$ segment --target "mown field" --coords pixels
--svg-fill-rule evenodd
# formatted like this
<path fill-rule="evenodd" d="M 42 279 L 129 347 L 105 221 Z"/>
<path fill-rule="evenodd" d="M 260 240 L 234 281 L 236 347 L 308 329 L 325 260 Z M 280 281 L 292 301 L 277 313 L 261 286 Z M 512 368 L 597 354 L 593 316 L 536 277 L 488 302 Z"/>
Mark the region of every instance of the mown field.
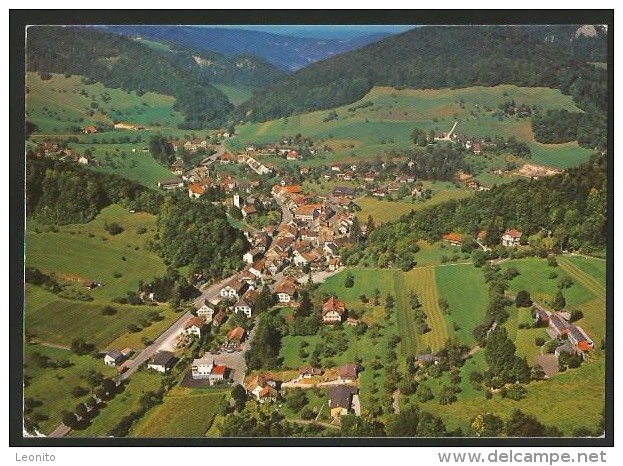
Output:
<path fill-rule="evenodd" d="M 243 149 L 246 143 L 266 143 L 279 141 L 283 135 L 294 135 L 298 133 L 311 138 L 321 147 L 328 146 L 335 152 L 326 157 L 309 159 L 305 164 L 318 165 L 339 161 L 343 162 L 359 160 L 411 148 L 410 134 L 414 127 L 445 132 L 449 131 L 455 121 L 459 122 L 455 133 L 470 136 L 514 136 L 520 141 L 529 143 L 533 151 L 532 162 L 561 167 L 568 167 L 588 159 L 592 151 L 571 144 L 546 146 L 535 143 L 529 120 L 510 117 L 499 118 L 493 115 L 499 105 L 512 100 L 519 104 L 535 105 L 542 109 L 564 109 L 580 113 L 570 97 L 557 90 L 546 88 L 526 88 L 509 85 L 502 85 L 494 87 L 472 87 L 457 89 L 427 90 L 399 90 L 383 87 L 375 87 L 360 101 L 333 109 L 337 115 L 329 119 L 330 110 L 313 112 L 261 123 L 248 123 L 237 127 L 238 137 L 228 142 L 234 150 Z"/>
<path fill-rule="evenodd" d="M 135 437 L 160 437 L 165 438 L 188 437 L 205 437 L 216 415 L 220 411 L 225 398 L 229 394 L 229 389 L 210 389 L 207 390 L 181 394 L 170 394 L 166 396 L 162 404 L 151 409 L 146 415 L 131 431 L 130 436 Z"/>
<path fill-rule="evenodd" d="M 577 322 L 594 340 L 597 345 L 605 336 L 606 316 L 605 297 L 606 299 L 605 276 L 606 264 L 604 260 L 586 258 L 578 256 L 557 257 L 559 267 L 549 267 L 545 259 L 532 258 L 505 261 L 501 264 L 503 269 L 515 267 L 521 274 L 509 282 L 509 293 L 515 293 L 522 289 L 529 291 L 533 299 L 547 307 L 552 302 L 558 289 L 558 284 L 563 277 L 570 277 L 574 283 L 571 287 L 562 291 L 566 301 L 566 310 L 580 309 L 585 316 Z M 552 279 L 548 278 L 551 272 L 555 272 L 558 278 Z"/>
<path fill-rule="evenodd" d="M 241 86 L 233 86 L 222 84 L 213 84 L 214 88 L 215 87 L 225 94 L 230 102 L 235 106 L 237 106 L 253 97 L 254 93 L 253 89 L 247 87 Z"/>
<path fill-rule="evenodd" d="M 26 304 L 25 324 L 26 332 L 38 340 L 68 346 L 74 338 L 82 337 L 92 342 L 100 349 L 111 347 L 123 347 L 142 348 L 142 338 L 154 339 L 178 316 L 167 306 L 134 306 L 111 303 L 113 298 L 126 296 L 127 291 L 137 291 L 139 279 L 147 282 L 165 273 L 165 267 L 160 258 L 145 248 L 146 242 L 154 237 L 156 227 L 154 216 L 144 213 L 130 213 L 121 206 L 114 205 L 104 209 L 96 219 L 86 224 L 58 226 L 55 231 L 34 223 L 27 224 L 26 241 L 26 266 L 38 268 L 44 272 L 53 275 L 58 281 L 69 284 L 69 288 L 89 295 L 94 299 L 87 302 L 63 298 L 33 285 L 27 285 L 25 298 Z M 126 326 L 144 321 L 152 312 L 158 312 L 163 318 L 137 333 L 129 333 Z M 121 234 L 111 236 L 104 228 L 105 223 L 114 221 L 125 229 Z M 101 280 L 105 285 L 89 290 L 80 287 L 78 280 Z M 109 304 L 118 312 L 111 316 L 102 316 L 102 309 Z M 145 233 L 139 235 L 139 229 L 144 229 Z"/>
<path fill-rule="evenodd" d="M 473 194 L 475 192 L 464 187 L 456 188 L 453 183 L 436 182 L 438 183 L 424 182 L 424 189 L 431 189 L 432 193 L 431 199 L 420 201 L 391 200 L 369 196 L 359 198 L 354 201 L 362 210 L 355 213 L 361 222 L 365 222 L 370 214 L 377 224 L 389 222 L 398 219 L 403 215 L 415 210 L 420 210 L 452 200 L 463 199 Z"/>
<path fill-rule="evenodd" d="M 488 294 L 482 271 L 469 263 L 436 267 L 435 272 L 439 294 L 448 300 L 450 314 L 444 315 L 447 327 L 451 330 L 452 335 L 456 337 L 459 342 L 469 346 L 473 345 L 473 329 L 484 321 L 485 312 L 488 304 Z M 454 324 L 458 325 L 458 330 L 454 330 Z"/>
<path fill-rule="evenodd" d="M 37 126 L 37 133 L 48 134 L 63 134 L 72 133 L 71 128 L 101 123 L 110 124 L 119 120 L 148 127 L 175 127 L 183 120 L 183 116 L 172 108 L 175 102 L 174 97 L 148 92 L 139 97 L 135 91 L 107 88 L 102 83 L 86 84 L 82 81 L 83 77 L 77 75 L 68 77 L 60 74 L 52 74 L 52 79 L 44 80 L 36 73 L 29 71 L 26 75 L 27 94 L 26 99 L 26 118 Z M 117 135 L 123 132 L 117 131 Z"/>

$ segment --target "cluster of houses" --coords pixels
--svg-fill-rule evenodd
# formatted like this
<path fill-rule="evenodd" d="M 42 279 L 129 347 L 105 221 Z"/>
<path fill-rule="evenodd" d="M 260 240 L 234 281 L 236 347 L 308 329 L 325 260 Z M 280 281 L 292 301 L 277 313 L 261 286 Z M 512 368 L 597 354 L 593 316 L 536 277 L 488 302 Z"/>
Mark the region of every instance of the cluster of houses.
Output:
<path fill-rule="evenodd" d="M 328 387 L 328 403 L 332 420 L 337 422 L 341 416 L 352 413 L 361 415 L 360 404 L 358 398 L 359 391 L 357 386 L 358 376 L 358 370 L 356 364 L 347 364 L 337 369 L 337 377 L 329 381 L 325 380 L 321 383 Z M 278 381 L 267 375 L 257 374 L 248 378 L 244 386 L 249 397 L 261 404 L 277 402 L 282 399 L 282 382 Z M 297 381 L 319 377 L 324 374 L 324 369 L 313 367 L 304 367 L 299 370 Z"/>
<path fill-rule="evenodd" d="M 98 161 L 92 157 L 88 151 L 81 154 L 79 151 L 61 146 L 58 141 L 52 140 L 47 140 L 37 145 L 34 151 L 39 157 L 52 157 L 62 161 L 77 163 L 83 165 L 99 165 Z"/>
<path fill-rule="evenodd" d="M 515 229 L 507 229 L 500 238 L 501 245 L 508 247 L 515 247 L 521 245 L 522 232 Z M 454 246 L 462 246 L 463 243 L 467 235 L 456 232 L 450 232 L 443 235 L 442 239 L 444 242 Z M 476 236 L 476 241 L 481 241 L 486 238 L 487 234 L 486 230 L 480 230 Z"/>
<path fill-rule="evenodd" d="M 557 312 L 553 313 L 534 303 L 534 319 L 536 323 L 541 323 L 548 326 L 548 333 L 553 338 L 565 336 L 567 340 L 554 351 L 557 358 L 563 351 L 572 354 L 583 354 L 588 351 L 594 349 L 594 342 L 581 327 L 569 322 L 569 314 L 564 312 Z"/>

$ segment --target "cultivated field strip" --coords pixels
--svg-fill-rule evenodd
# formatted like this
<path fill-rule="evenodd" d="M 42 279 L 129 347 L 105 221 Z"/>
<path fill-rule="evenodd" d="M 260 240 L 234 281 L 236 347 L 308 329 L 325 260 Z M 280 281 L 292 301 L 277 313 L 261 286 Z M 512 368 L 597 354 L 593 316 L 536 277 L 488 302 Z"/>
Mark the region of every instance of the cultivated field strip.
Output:
<path fill-rule="evenodd" d="M 404 356 L 413 355 L 417 356 L 419 350 L 424 348 L 420 341 L 421 337 L 417 334 L 415 322 L 408 300 L 408 293 L 414 288 L 411 281 L 407 284 L 405 280 L 405 274 L 397 270 L 394 276 L 394 285 L 396 300 L 396 305 L 397 321 L 400 332 L 401 342 L 400 346 L 401 352 Z"/>
<path fill-rule="evenodd" d="M 440 350 L 448 339 L 449 335 L 444 316 L 438 304 L 439 293 L 437 288 L 435 268 L 430 268 L 416 268 L 406 274 L 407 278 L 408 288 L 413 289 L 418 293 L 422 307 L 427 315 L 427 320 L 430 327 L 431 331 L 426 334 L 419 337 L 419 349 L 423 351 L 428 345 L 433 352 Z"/>
<path fill-rule="evenodd" d="M 600 283 L 593 277 L 588 274 L 570 260 L 562 257 L 557 259 L 563 270 L 570 274 L 597 297 L 605 301 L 606 290 L 604 285 Z"/>

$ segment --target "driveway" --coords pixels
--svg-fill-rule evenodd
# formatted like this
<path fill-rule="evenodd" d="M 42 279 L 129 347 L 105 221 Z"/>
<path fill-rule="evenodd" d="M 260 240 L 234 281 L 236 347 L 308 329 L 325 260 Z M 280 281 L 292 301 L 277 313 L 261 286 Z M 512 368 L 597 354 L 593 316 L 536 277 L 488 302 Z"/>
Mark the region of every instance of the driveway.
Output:
<path fill-rule="evenodd" d="M 240 346 L 240 350 L 233 353 L 229 353 L 221 351 L 219 354 L 212 355 L 217 364 L 226 364 L 231 371 L 231 377 L 233 385 L 238 384 L 244 385 L 244 381 L 247 368 L 245 358 L 246 352 L 250 349 L 252 340 L 254 338 L 257 326 L 250 332 L 248 339 Z"/>

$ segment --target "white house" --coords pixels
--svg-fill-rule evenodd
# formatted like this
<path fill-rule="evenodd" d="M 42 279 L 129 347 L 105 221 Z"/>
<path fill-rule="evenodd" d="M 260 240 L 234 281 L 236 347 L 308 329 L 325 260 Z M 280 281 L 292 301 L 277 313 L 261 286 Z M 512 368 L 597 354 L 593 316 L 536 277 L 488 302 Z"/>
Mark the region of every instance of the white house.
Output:
<path fill-rule="evenodd" d="M 285 280 L 278 284 L 275 288 L 275 292 L 279 303 L 289 303 L 294 299 L 294 295 L 296 291 L 296 284 L 289 280 Z"/>
<path fill-rule="evenodd" d="M 112 366 L 116 366 L 123 362 L 124 356 L 120 351 L 114 349 L 107 352 L 104 358 L 104 364 Z"/>
<path fill-rule="evenodd" d="M 514 229 L 511 229 L 506 231 L 502 237 L 502 246 L 516 246 L 520 244 L 520 240 L 522 236 L 522 232 L 520 232 Z"/>
<path fill-rule="evenodd" d="M 309 263 L 309 262 L 303 253 L 302 253 L 297 250 L 296 249 L 293 253 L 293 261 L 296 266 L 303 266 Z"/>
<path fill-rule="evenodd" d="M 193 317 L 185 324 L 184 328 L 183 333 L 187 335 L 194 335 L 201 338 L 201 332 L 206 323 L 203 317 Z"/>
<path fill-rule="evenodd" d="M 226 299 L 239 299 L 248 287 L 248 285 L 245 281 L 241 282 L 235 279 L 233 279 L 224 286 L 220 291 L 220 296 Z"/>
<path fill-rule="evenodd" d="M 206 299 L 202 305 L 197 309 L 197 316 L 202 318 L 206 320 L 206 323 L 211 321 L 216 311 L 213 305 Z"/>
<path fill-rule="evenodd" d="M 208 379 L 210 382 L 223 380 L 227 370 L 227 366 L 216 364 L 215 359 L 204 356 L 203 358 L 193 360 L 192 367 L 191 365 L 192 378 L 196 380 Z"/>
<path fill-rule="evenodd" d="M 251 317 L 258 295 L 255 291 L 249 290 L 234 304 L 234 311 L 243 313 L 249 318 Z"/>
<path fill-rule="evenodd" d="M 344 302 L 340 301 L 335 297 L 333 296 L 323 303 L 322 308 L 322 318 L 324 323 L 337 323 L 342 321 L 346 315 L 346 310 Z"/>
<path fill-rule="evenodd" d="M 262 252 L 259 249 L 255 248 L 247 252 L 243 255 L 243 260 L 248 264 L 252 264 L 256 261 L 262 256 Z"/>

